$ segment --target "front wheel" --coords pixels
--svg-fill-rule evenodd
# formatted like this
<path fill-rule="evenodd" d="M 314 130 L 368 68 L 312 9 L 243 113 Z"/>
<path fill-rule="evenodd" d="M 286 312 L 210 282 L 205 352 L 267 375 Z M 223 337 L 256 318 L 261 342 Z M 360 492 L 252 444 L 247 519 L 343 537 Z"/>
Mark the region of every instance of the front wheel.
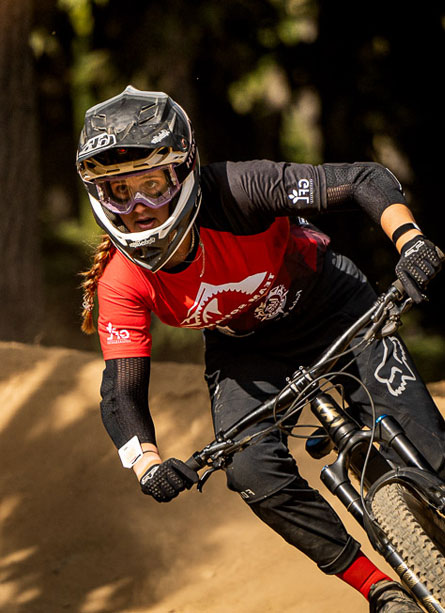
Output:
<path fill-rule="evenodd" d="M 391 482 L 385 484 L 379 489 L 375 493 L 371 503 L 372 512 L 377 522 L 384 532 L 394 548 L 417 578 L 425 585 L 443 609 L 445 610 L 445 517 L 434 509 L 410 488 L 402 483 Z M 422 603 L 425 608 L 433 613 L 439 610 L 431 603 Z"/>

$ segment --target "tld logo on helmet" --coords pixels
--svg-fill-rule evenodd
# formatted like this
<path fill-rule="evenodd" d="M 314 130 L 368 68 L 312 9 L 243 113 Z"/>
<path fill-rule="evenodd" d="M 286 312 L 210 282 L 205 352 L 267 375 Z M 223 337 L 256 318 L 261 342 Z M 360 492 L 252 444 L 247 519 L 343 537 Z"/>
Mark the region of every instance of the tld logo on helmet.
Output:
<path fill-rule="evenodd" d="M 79 156 L 82 156 L 87 153 L 110 146 L 115 145 L 116 143 L 116 136 L 113 134 L 99 134 L 89 139 L 84 145 L 79 152 Z"/>

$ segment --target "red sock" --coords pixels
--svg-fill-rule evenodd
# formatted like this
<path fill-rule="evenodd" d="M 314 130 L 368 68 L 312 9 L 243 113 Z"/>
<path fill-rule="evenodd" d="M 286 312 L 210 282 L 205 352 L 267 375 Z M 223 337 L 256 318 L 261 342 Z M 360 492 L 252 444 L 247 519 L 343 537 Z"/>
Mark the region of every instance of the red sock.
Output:
<path fill-rule="evenodd" d="M 335 575 L 357 590 L 367 599 L 371 586 L 381 580 L 393 580 L 381 571 L 360 551 L 357 556 L 350 566 L 344 571 Z"/>

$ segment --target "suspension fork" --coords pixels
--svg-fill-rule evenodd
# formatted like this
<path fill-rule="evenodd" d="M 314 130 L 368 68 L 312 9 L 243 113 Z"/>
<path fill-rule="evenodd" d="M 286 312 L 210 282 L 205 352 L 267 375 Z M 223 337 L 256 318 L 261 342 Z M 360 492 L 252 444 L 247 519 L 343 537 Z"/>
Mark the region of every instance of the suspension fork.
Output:
<path fill-rule="evenodd" d="M 320 476 L 322 481 L 331 492 L 336 496 L 359 523 L 364 527 L 364 511 L 360 494 L 352 484 L 349 478 L 348 471 L 350 467 L 360 478 L 370 440 L 371 432 L 362 430 L 347 414 L 330 394 L 320 392 L 311 402 L 311 410 L 320 422 L 338 451 L 337 459 L 330 465 L 326 465 L 322 470 Z M 365 483 L 367 487 L 391 469 L 389 464 L 373 445 L 369 457 L 365 478 Z"/>
<path fill-rule="evenodd" d="M 330 465 L 323 467 L 320 477 L 322 481 L 331 492 L 335 495 L 362 526 L 364 526 L 364 512 L 360 494 L 351 483 L 348 474 L 349 467 L 361 479 L 366 456 L 370 450 L 364 478 L 364 483 L 367 488 L 393 468 L 373 445 L 369 448 L 372 433 L 361 429 L 348 415 L 331 395 L 326 393 L 320 393 L 311 402 L 311 410 L 320 422 L 338 451 L 337 459 Z M 434 473 L 433 469 L 424 457 L 408 438 L 401 427 L 395 419 L 388 415 L 383 415 L 376 420 L 376 440 L 384 442 L 398 454 L 406 465 Z"/>
<path fill-rule="evenodd" d="M 376 420 L 377 431 L 376 436 L 377 439 L 383 441 L 397 453 L 405 463 L 408 466 L 414 467 L 434 474 L 435 471 L 418 449 L 411 442 L 398 422 L 394 418 L 389 415 L 383 415 Z"/>

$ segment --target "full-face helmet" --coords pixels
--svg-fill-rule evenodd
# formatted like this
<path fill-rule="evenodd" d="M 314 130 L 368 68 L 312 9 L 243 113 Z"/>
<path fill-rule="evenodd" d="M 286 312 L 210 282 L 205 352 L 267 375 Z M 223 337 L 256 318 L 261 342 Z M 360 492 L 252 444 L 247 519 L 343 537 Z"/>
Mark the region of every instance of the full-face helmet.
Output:
<path fill-rule="evenodd" d="M 87 110 L 77 154 L 77 169 L 87 190 L 95 219 L 119 250 L 134 263 L 154 272 L 164 266 L 176 251 L 193 224 L 199 209 L 201 197 L 199 183 L 199 160 L 191 123 L 184 110 L 165 93 L 141 91 L 129 86 L 122 93 Z M 168 206 L 169 214 L 167 220 L 157 227 L 139 232 L 129 232 L 119 215 L 129 213 L 139 203 L 152 208 Z"/>

